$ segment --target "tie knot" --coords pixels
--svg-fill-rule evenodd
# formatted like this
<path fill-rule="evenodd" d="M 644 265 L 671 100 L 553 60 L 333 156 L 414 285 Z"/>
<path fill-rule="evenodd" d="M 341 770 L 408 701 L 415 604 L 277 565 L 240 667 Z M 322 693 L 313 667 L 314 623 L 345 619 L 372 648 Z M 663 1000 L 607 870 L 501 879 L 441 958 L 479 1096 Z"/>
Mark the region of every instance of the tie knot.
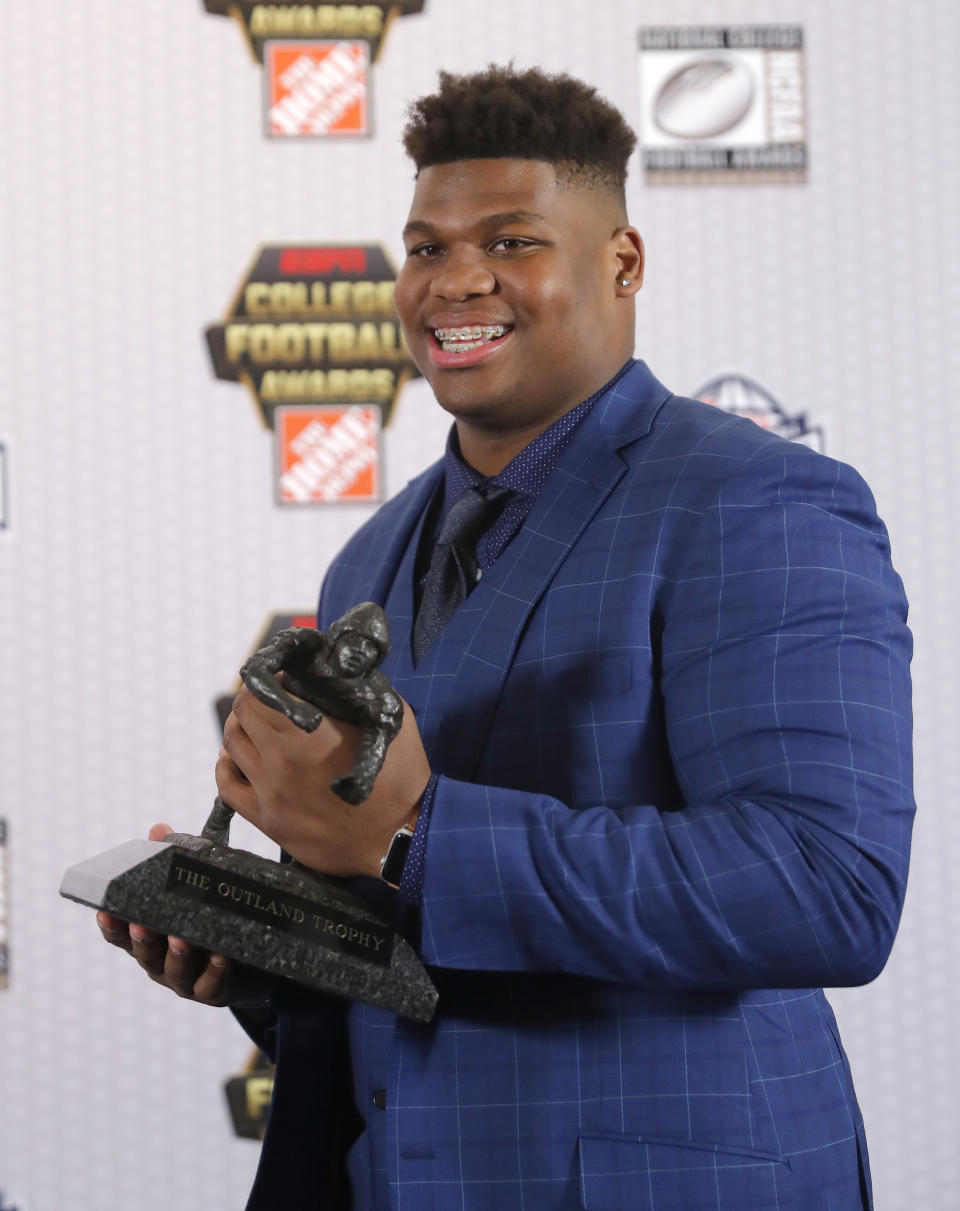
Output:
<path fill-rule="evenodd" d="M 511 490 L 491 483 L 480 488 L 471 488 L 456 501 L 446 516 L 435 544 L 429 568 L 424 583 L 420 606 L 414 623 L 413 640 L 414 657 L 417 662 L 478 582 L 480 572 L 476 557 L 477 542 L 492 525 L 512 494 Z"/>
<path fill-rule="evenodd" d="M 484 532 L 495 521 L 511 493 L 508 489 L 495 484 L 482 488 L 472 487 L 455 502 L 445 518 L 437 540 L 438 544 L 465 544 L 473 547 Z"/>

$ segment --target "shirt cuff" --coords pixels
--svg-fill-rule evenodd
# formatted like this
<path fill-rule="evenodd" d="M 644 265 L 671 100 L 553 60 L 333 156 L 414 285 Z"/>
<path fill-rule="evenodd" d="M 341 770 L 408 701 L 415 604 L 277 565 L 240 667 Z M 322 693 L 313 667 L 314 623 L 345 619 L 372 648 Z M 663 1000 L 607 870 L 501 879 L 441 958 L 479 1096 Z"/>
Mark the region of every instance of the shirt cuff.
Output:
<path fill-rule="evenodd" d="M 432 774 L 421 798 L 419 811 L 413 837 L 405 860 L 402 874 L 397 893 L 400 899 L 413 906 L 421 906 L 423 895 L 425 860 L 429 823 L 440 775 Z"/>

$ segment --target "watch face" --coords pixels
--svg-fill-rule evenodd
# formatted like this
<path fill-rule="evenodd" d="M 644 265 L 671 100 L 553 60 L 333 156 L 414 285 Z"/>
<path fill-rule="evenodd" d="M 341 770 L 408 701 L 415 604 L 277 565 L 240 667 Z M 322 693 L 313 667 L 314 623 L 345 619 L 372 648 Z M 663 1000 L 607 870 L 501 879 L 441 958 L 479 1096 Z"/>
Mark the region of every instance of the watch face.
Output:
<path fill-rule="evenodd" d="M 412 831 L 405 827 L 395 833 L 381 866 L 381 878 L 394 888 L 398 887 L 402 877 L 404 865 L 411 843 L 413 835 Z"/>

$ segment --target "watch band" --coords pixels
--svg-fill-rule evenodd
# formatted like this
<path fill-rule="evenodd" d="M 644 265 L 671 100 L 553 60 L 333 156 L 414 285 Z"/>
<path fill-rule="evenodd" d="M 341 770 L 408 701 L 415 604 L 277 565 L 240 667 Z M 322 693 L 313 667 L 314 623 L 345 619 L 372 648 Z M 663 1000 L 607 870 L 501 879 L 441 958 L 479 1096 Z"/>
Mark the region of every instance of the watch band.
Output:
<path fill-rule="evenodd" d="M 386 852 L 380 862 L 380 877 L 394 890 L 398 889 L 403 873 L 404 866 L 414 835 L 414 829 L 419 808 L 419 804 L 411 817 L 395 832 Z"/>

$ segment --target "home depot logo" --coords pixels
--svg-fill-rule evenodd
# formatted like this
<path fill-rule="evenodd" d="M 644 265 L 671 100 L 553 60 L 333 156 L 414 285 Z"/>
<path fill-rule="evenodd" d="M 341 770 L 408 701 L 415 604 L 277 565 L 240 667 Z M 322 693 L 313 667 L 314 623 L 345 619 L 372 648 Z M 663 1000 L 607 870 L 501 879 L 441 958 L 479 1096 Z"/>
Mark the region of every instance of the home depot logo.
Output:
<path fill-rule="evenodd" d="M 281 503 L 308 503 L 338 501 L 367 502 L 380 500 L 380 410 L 374 406 L 353 405 L 346 407 L 287 407 L 276 409 L 277 484 Z"/>
<path fill-rule="evenodd" d="M 267 98 L 266 120 L 268 134 L 274 136 L 312 136 L 365 134 L 369 132 L 368 95 L 369 53 L 366 42 L 280 42 L 267 43 L 264 57 Z"/>
<path fill-rule="evenodd" d="M 263 4 L 245 0 L 203 0 L 207 13 L 237 19 L 255 61 L 265 67 L 264 120 L 266 134 L 275 137 L 370 135 L 370 67 L 377 61 L 392 22 L 398 17 L 422 13 L 426 0 L 385 0 L 367 4 L 339 3 L 316 4 L 284 3 Z"/>

